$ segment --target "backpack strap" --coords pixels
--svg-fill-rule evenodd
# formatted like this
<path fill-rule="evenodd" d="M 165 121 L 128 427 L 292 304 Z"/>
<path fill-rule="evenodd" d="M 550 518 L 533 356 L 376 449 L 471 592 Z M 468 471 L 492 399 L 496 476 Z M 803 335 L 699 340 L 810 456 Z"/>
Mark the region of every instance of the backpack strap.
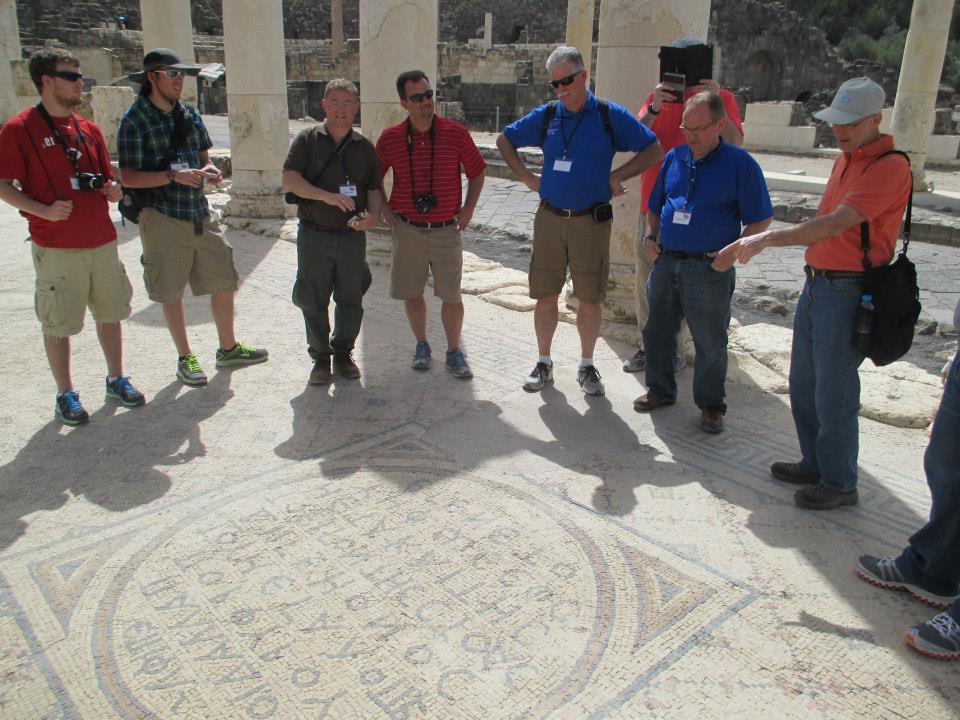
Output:
<path fill-rule="evenodd" d="M 614 150 L 616 150 L 616 141 L 609 115 L 609 105 L 607 100 L 601 98 L 597 98 L 597 105 L 602 119 L 604 132 L 610 136 L 614 146 Z M 549 124 L 556 115 L 557 107 L 557 100 L 551 100 L 546 104 L 541 129 L 539 146 L 542 148 L 545 141 Z"/>
<path fill-rule="evenodd" d="M 906 215 L 904 222 L 903 233 L 904 241 L 902 253 L 905 257 L 910 240 L 912 213 L 912 197 L 913 193 L 912 184 L 912 165 L 909 157 L 905 152 L 898 150 L 888 150 L 877 156 L 871 163 L 879 160 L 889 155 L 899 155 L 904 157 L 911 171 L 911 186 L 908 196 Z M 861 241 L 860 248 L 863 254 L 863 258 L 862 263 L 865 271 L 869 271 L 873 267 L 869 261 L 869 225 L 867 221 L 863 221 L 860 225 L 860 233 Z"/>

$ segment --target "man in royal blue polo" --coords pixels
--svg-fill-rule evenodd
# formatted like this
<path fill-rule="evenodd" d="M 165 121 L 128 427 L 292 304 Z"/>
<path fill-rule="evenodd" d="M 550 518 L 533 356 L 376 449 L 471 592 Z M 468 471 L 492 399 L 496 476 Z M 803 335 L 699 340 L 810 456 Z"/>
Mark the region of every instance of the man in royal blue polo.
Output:
<path fill-rule="evenodd" d="M 701 410 L 701 429 L 711 433 L 722 432 L 725 410 L 725 381 L 727 366 L 727 332 L 731 314 L 731 300 L 734 288 L 737 239 L 767 229 L 774 213 L 760 166 L 747 152 L 721 139 L 724 115 L 723 100 L 714 92 L 701 92 L 686 101 L 681 126 L 686 142 L 667 153 L 648 201 L 648 234 L 644 238 L 644 249 L 654 263 L 646 286 L 650 313 L 642 335 L 647 355 L 646 374 L 647 393 L 633 402 L 636 411 L 646 412 L 675 403 L 677 390 L 673 362 L 676 352 L 676 336 L 683 318 L 687 320 L 694 342 L 696 354 L 693 383 L 694 402 Z"/>
<path fill-rule="evenodd" d="M 661 159 L 662 151 L 655 135 L 620 105 L 597 99 L 588 89 L 588 78 L 580 52 L 571 46 L 554 49 L 546 64 L 557 101 L 537 108 L 507 127 L 497 139 L 497 146 L 507 164 L 529 189 L 540 194 L 542 202 L 535 216 L 533 246 L 529 278 L 530 297 L 536 299 L 534 322 L 539 354 L 538 362 L 523 384 L 524 389 L 534 393 L 553 380 L 553 364 L 550 355 L 552 340 L 559 319 L 557 302 L 569 268 L 578 305 L 577 326 L 581 343 L 581 358 L 577 378 L 585 394 L 602 395 L 605 390 L 592 358 L 601 323 L 601 304 L 605 296 L 609 269 L 609 247 L 612 213 L 610 198 L 626 193 L 621 183 Z M 543 175 L 534 175 L 520 160 L 516 147 L 537 146 L 543 148 Z M 615 152 L 632 151 L 636 155 L 616 169 L 610 169 Z"/>

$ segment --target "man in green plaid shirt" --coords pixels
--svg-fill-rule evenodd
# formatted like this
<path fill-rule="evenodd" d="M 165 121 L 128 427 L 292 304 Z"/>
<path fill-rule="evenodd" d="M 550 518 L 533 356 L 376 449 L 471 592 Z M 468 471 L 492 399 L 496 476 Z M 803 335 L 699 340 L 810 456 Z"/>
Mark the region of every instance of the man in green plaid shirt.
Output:
<path fill-rule="evenodd" d="M 164 319 L 178 352 L 177 377 L 187 385 L 204 385 L 208 380 L 189 344 L 181 298 L 188 281 L 194 295 L 210 295 L 212 312 L 219 339 L 215 365 L 222 367 L 259 363 L 267 360 L 268 352 L 237 342 L 234 333 L 234 296 L 239 283 L 230 245 L 224 240 L 222 226 L 211 214 L 203 192 L 205 182 L 221 183 L 220 171 L 209 161 L 208 151 L 212 144 L 198 111 L 180 102 L 185 75 L 196 76 L 200 67 L 182 63 L 174 52 L 160 47 L 144 55 L 143 71 L 129 75 L 142 86 L 138 97 L 121 120 L 117 141 L 121 181 L 128 188 L 149 189 L 153 205 L 142 210 L 140 217 L 144 281 L 149 298 L 162 304 Z"/>

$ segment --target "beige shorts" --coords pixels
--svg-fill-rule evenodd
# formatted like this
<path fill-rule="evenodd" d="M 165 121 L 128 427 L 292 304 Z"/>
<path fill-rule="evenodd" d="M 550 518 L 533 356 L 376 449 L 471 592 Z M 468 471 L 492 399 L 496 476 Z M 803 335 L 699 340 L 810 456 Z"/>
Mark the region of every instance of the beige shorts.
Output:
<path fill-rule="evenodd" d="M 60 337 L 76 335 L 82 330 L 87 306 L 96 321 L 106 323 L 118 322 L 129 317 L 131 310 L 132 287 L 118 255 L 117 242 L 113 241 L 95 248 L 83 249 L 48 248 L 32 243 L 32 256 L 36 273 L 35 296 L 35 310 L 45 335 Z"/>
<path fill-rule="evenodd" d="M 600 303 L 605 298 L 609 272 L 609 247 L 612 222 L 597 223 L 590 214 L 569 218 L 555 215 L 541 206 L 535 214 L 533 248 L 529 273 L 529 296 L 534 299 L 544 299 L 559 295 L 566 280 L 568 266 L 573 282 L 573 293 L 580 301 L 588 303 Z"/>
<path fill-rule="evenodd" d="M 422 296 L 430 272 L 434 280 L 434 294 L 444 302 L 456 304 L 461 302 L 462 248 L 460 231 L 453 225 L 443 228 L 419 228 L 411 226 L 398 219 L 392 234 L 392 260 L 390 284 L 390 297 L 401 300 L 409 300 Z"/>
<path fill-rule="evenodd" d="M 235 292 L 239 286 L 239 278 L 233 262 L 233 249 L 225 240 L 219 222 L 208 215 L 203 222 L 203 234 L 195 234 L 193 222 L 169 217 L 148 207 L 139 215 L 143 253 L 141 259 L 146 290 L 151 300 L 162 303 L 174 302 L 180 299 L 188 282 L 194 296 L 207 295 L 220 292 Z"/>

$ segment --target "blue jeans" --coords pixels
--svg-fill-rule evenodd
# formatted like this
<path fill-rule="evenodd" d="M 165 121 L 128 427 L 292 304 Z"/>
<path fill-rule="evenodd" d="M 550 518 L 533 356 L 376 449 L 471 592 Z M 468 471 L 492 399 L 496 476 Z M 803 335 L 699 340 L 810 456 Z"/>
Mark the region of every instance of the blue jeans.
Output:
<path fill-rule="evenodd" d="M 909 543 L 896 562 L 902 574 L 931 592 L 944 595 L 957 594 L 960 587 L 960 355 L 952 363 L 924 459 L 924 468 L 931 493 L 932 503 L 929 521 L 909 539 Z M 960 600 L 951 609 L 951 615 L 960 622 Z"/>
<path fill-rule="evenodd" d="M 795 313 L 789 382 L 791 406 L 803 462 L 808 467 L 819 470 L 822 484 L 838 491 L 853 491 L 857 486 L 858 434 L 858 414 L 860 402 L 860 385 L 858 369 L 865 357 L 853 345 L 855 318 L 861 295 L 860 279 L 856 278 L 817 278 L 807 278 Z"/>
<path fill-rule="evenodd" d="M 693 339 L 696 355 L 693 382 L 694 401 L 698 407 L 725 410 L 725 380 L 727 369 L 727 335 L 731 314 L 731 300 L 735 283 L 735 269 L 719 272 L 712 269 L 710 260 L 676 259 L 663 254 L 654 262 L 647 283 L 649 314 L 643 333 L 643 346 L 646 352 L 645 386 L 659 398 L 674 400 L 678 394 L 672 363 L 677 353 L 676 339 L 682 319 L 686 319 Z"/>

